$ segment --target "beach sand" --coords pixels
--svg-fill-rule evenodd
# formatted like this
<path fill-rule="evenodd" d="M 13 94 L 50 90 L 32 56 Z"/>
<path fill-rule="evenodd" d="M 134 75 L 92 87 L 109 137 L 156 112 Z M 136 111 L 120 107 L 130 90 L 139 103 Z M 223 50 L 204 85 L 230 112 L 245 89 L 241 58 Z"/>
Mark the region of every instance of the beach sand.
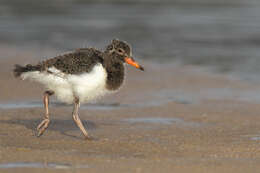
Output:
<path fill-rule="evenodd" d="M 260 100 L 257 96 L 260 90 L 260 85 L 248 81 L 244 81 L 220 74 L 215 74 L 204 68 L 193 66 L 184 66 L 173 63 L 165 64 L 159 64 L 146 61 L 141 61 L 145 68 L 145 73 L 127 66 L 127 77 L 124 85 L 119 92 L 93 103 L 81 106 L 80 116 L 93 140 L 84 140 L 82 135 L 74 123 L 71 116 L 72 106 L 59 104 L 51 98 L 52 105 L 50 109 L 51 123 L 48 129 L 43 136 L 39 138 L 35 137 L 35 128 L 40 121 L 44 112 L 41 101 L 42 94 L 44 90 L 40 85 L 15 79 L 12 75 L 12 68 L 15 63 L 37 62 L 37 52 L 24 50 L 19 53 L 12 53 L 12 48 L 1 48 L 1 54 L 7 57 L 0 60 L 0 172 L 13 172 L 19 170 L 19 172 L 114 172 L 178 172 L 183 173 L 190 172 L 197 173 L 237 172 L 235 173 L 258 172 L 260 168 Z"/>

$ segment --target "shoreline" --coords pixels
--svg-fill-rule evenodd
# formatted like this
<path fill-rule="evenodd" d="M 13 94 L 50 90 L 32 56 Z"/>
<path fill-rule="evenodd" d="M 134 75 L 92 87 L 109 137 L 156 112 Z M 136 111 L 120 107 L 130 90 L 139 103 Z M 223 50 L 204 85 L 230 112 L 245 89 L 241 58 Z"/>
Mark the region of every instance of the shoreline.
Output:
<path fill-rule="evenodd" d="M 260 113 L 259 106 L 260 100 L 257 95 L 260 87 L 250 82 L 239 80 L 233 80 L 223 75 L 209 73 L 193 66 L 184 66 L 156 64 L 143 61 L 146 71 L 142 73 L 128 66 L 127 77 L 123 88 L 118 92 L 88 105 L 83 105 L 80 111 L 80 116 L 90 134 L 95 139 L 91 141 L 85 141 L 73 121 L 71 115 L 72 107 L 63 105 L 51 99 L 52 105 L 50 109 L 51 124 L 43 136 L 37 139 L 34 135 L 35 128 L 41 120 L 44 111 L 41 105 L 41 99 L 43 88 L 35 83 L 18 80 L 12 77 L 10 71 L 16 60 L 14 56 L 0 65 L 0 78 L 4 83 L 1 88 L 0 104 L 23 103 L 19 108 L 11 107 L 7 109 L 0 108 L 0 171 L 11 172 L 17 168 L 21 172 L 46 172 L 46 169 L 56 172 L 70 171 L 81 172 L 162 172 L 171 172 L 175 171 L 182 172 L 256 172 L 260 167 Z M 23 57 L 17 63 L 31 60 Z M 9 162 L 18 167 L 7 168 Z"/>

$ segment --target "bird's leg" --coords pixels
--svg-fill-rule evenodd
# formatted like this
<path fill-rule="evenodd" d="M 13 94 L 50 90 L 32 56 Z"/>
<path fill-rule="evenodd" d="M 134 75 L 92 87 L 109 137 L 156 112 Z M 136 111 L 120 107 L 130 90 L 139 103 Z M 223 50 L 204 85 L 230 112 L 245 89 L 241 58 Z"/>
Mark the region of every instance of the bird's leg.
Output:
<path fill-rule="evenodd" d="M 72 114 L 74 122 L 75 122 L 80 129 L 83 134 L 84 135 L 86 139 L 90 139 L 90 138 L 81 121 L 79 117 L 78 112 L 80 104 L 79 99 L 77 98 L 75 98 L 74 103 L 73 113 Z"/>
<path fill-rule="evenodd" d="M 55 93 L 52 91 L 45 91 L 43 96 L 43 100 L 45 111 L 44 119 L 42 121 L 37 127 L 37 131 L 38 131 L 37 137 L 40 137 L 48 127 L 49 123 L 50 123 L 49 114 L 49 107 L 48 109 L 49 103 L 49 96 L 53 95 Z"/>

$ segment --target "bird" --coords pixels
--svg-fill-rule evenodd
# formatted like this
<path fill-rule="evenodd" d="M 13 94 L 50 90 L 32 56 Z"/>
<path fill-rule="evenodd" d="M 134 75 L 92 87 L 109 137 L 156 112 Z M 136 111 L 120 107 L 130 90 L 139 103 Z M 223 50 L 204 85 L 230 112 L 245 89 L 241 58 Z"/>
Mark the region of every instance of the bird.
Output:
<path fill-rule="evenodd" d="M 144 72 L 143 66 L 136 62 L 132 56 L 132 51 L 131 47 L 127 42 L 117 39 L 113 39 L 106 47 L 104 51 L 93 48 L 79 48 L 67 53 L 50 58 L 33 65 L 31 64 L 24 65 L 15 64 L 13 71 L 15 77 L 24 80 L 30 80 L 42 84 L 45 88 L 43 95 L 43 101 L 45 112 L 43 119 L 38 125 L 36 129 L 36 136 L 38 137 L 42 136 L 45 131 L 48 127 L 50 123 L 49 102 L 49 97 L 55 95 L 58 101 L 68 104 L 72 104 L 73 106 L 72 116 L 74 121 L 81 131 L 85 139 L 92 139 L 83 125 L 79 117 L 79 111 L 80 103 L 87 103 L 92 100 L 94 100 L 105 95 L 119 90 L 124 81 L 125 75 L 125 64 L 128 64 Z"/>

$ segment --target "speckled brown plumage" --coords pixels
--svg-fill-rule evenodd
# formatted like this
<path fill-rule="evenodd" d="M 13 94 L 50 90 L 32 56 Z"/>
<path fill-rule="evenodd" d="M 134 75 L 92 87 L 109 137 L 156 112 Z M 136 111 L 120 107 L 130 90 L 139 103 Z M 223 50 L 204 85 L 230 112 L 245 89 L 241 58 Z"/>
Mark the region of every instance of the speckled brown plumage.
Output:
<path fill-rule="evenodd" d="M 103 64 L 107 72 L 107 76 L 106 87 L 108 90 L 117 90 L 122 84 L 124 80 L 124 66 L 122 62 L 117 60 L 118 59 L 106 58 Z"/>
<path fill-rule="evenodd" d="M 56 57 L 39 63 L 42 68 L 42 70 L 45 70 L 50 67 L 54 67 L 66 74 L 78 74 L 86 72 L 90 72 L 94 66 L 98 63 L 104 64 L 103 63 L 103 53 L 100 51 L 93 48 L 86 48 L 82 49 L 78 49 L 74 52 L 62 55 Z"/>

